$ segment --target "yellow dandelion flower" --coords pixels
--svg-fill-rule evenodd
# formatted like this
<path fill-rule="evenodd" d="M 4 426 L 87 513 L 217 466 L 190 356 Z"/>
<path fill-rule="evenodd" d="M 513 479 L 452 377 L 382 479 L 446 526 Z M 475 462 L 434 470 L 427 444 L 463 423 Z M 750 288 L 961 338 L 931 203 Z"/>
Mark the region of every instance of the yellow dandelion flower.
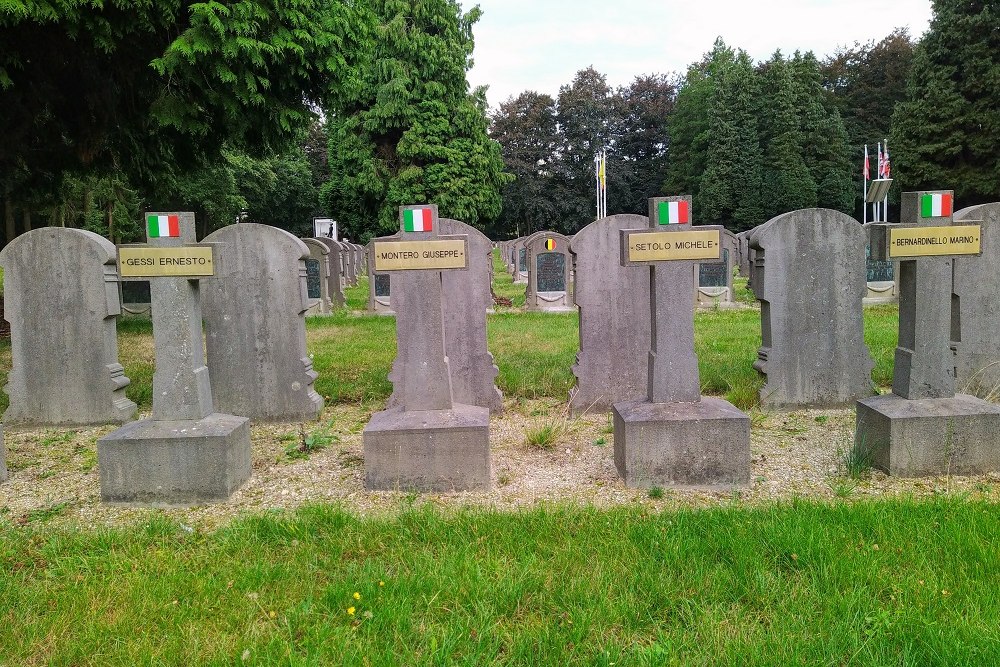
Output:
<path fill-rule="evenodd" d="M 359 592 L 354 592 L 353 597 L 353 599 L 358 600 L 362 599 L 361 598 L 361 596 Z"/>
<path fill-rule="evenodd" d="M 380 587 L 384 587 L 385 583 L 384 581 L 379 581 L 379 584 L 378 584 Z"/>
<path fill-rule="evenodd" d="M 356 610 L 354 606 L 352 606 L 347 609 L 347 614 L 350 615 L 354 615 Z"/>

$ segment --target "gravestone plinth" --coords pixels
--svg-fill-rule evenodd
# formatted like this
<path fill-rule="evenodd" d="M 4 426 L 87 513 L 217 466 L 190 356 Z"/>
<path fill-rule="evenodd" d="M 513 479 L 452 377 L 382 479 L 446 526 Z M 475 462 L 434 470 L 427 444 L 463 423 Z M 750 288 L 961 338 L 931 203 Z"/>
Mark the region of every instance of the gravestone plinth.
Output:
<path fill-rule="evenodd" d="M 630 487 L 668 486 L 702 488 L 730 488 L 746 484 L 750 478 L 749 417 L 723 399 L 701 396 L 693 327 L 694 303 L 686 286 L 691 284 L 699 260 L 719 261 L 722 253 L 721 226 L 691 227 L 691 200 L 688 196 L 650 199 L 649 230 L 621 230 L 621 264 L 649 266 L 651 339 L 646 400 L 621 402 L 614 405 L 614 458 L 618 472 Z"/>
<path fill-rule="evenodd" d="M 119 270 L 124 278 L 150 279 L 155 358 L 152 418 L 129 424 L 98 440 L 98 458 L 102 501 L 110 503 L 161 506 L 189 505 L 225 500 L 248 479 L 251 473 L 249 419 L 215 412 L 203 345 L 199 279 L 215 275 L 215 247 L 207 244 L 195 244 L 193 213 L 150 213 L 146 215 L 148 245 L 124 246 L 119 249 Z"/>
<path fill-rule="evenodd" d="M 436 206 L 402 206 L 400 234 L 372 241 L 370 273 L 391 273 L 397 329 L 397 349 L 406 351 L 393 366 L 394 407 L 375 414 L 364 430 L 365 485 L 367 489 L 434 491 L 479 489 L 488 486 L 490 477 L 489 408 L 454 402 L 449 361 L 445 353 L 446 337 L 442 271 L 469 269 L 469 245 L 467 235 L 439 235 L 440 224 Z"/>
<path fill-rule="evenodd" d="M 974 221 L 953 224 L 951 191 L 904 192 L 901 215 L 902 224 L 871 226 L 871 256 L 879 260 L 899 261 L 899 344 L 896 351 L 892 394 L 858 401 L 855 447 L 871 453 L 875 466 L 892 475 L 907 477 L 950 474 L 979 474 L 999 470 L 1000 406 L 955 391 L 955 349 L 961 342 L 961 300 L 952 287 L 952 258 L 981 255 L 983 226 Z"/>

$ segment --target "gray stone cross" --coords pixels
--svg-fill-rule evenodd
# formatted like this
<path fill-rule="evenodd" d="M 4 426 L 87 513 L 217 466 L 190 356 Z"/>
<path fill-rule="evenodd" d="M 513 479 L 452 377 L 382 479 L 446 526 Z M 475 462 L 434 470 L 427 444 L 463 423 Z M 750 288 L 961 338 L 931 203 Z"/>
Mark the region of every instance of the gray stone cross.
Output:
<path fill-rule="evenodd" d="M 957 301 L 952 294 L 952 266 L 954 257 L 979 254 L 981 228 L 975 224 L 956 228 L 952 233 L 937 233 L 923 228 L 950 228 L 953 224 L 953 191 L 921 191 L 902 193 L 901 224 L 872 225 L 872 259 L 900 260 L 899 280 L 899 341 L 895 353 L 893 393 L 907 399 L 949 398 L 955 396 L 955 347 L 960 339 L 960 320 Z M 974 235 L 975 243 L 967 243 Z"/>
<path fill-rule="evenodd" d="M 721 226 L 701 226 L 691 228 L 691 196 L 649 199 L 649 224 L 652 231 L 684 234 L 683 241 L 670 240 L 674 246 L 672 256 L 666 257 L 659 246 L 663 241 L 649 240 L 649 230 L 621 230 L 621 265 L 647 264 L 650 269 L 651 346 L 649 353 L 648 398 L 649 403 L 700 402 L 701 396 L 698 362 L 694 347 L 694 302 L 691 295 L 691 285 L 700 260 L 718 260 L 721 256 Z"/>
<path fill-rule="evenodd" d="M 153 379 L 152 413 L 154 421 L 201 420 L 214 412 L 208 369 L 205 364 L 199 284 L 197 277 L 150 276 L 151 312 L 154 333 L 155 367 Z M 206 247 L 211 249 L 211 244 L 196 244 L 194 212 L 168 213 L 146 212 L 148 247 L 155 248 Z M 153 220 L 165 218 L 169 220 L 176 215 L 179 231 L 179 236 L 158 235 Z M 169 226 L 162 230 L 169 233 Z"/>
<path fill-rule="evenodd" d="M 463 246 L 460 270 L 468 268 L 468 245 L 466 235 L 440 235 L 437 205 L 400 206 L 400 232 L 397 239 L 387 240 L 404 242 L 416 256 L 409 264 L 410 268 L 392 270 L 399 275 L 399 279 L 393 281 L 392 307 L 396 314 L 398 348 L 407 347 L 406 361 L 400 370 L 403 391 L 398 404 L 406 411 L 431 410 L 451 410 L 454 404 L 449 366 L 445 350 L 444 310 L 442 300 L 442 269 L 431 266 L 421 267 L 427 247 L 420 243 L 430 241 L 461 241 Z M 373 252 L 376 266 L 369 269 L 371 273 L 378 270 L 383 244 L 376 240 Z"/>

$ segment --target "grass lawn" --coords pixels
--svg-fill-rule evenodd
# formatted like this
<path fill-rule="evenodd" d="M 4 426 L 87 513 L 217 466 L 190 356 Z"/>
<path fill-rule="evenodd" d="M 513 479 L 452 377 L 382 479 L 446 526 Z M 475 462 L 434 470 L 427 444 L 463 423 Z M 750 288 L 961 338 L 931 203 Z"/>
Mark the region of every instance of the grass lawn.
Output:
<path fill-rule="evenodd" d="M 176 523 L 156 521 L 127 530 L 61 531 L 0 526 L 0 606 L 7 620 L 0 628 L 0 664 L 115 665 L 483 665 L 669 665 L 988 665 L 1000 663 L 999 514 L 994 505 L 951 499 L 917 503 L 905 501 L 825 505 L 802 502 L 747 510 L 738 506 L 654 514 L 627 507 L 609 510 L 545 507 L 518 514 L 476 510 L 447 513 L 420 504 L 390 517 L 359 518 L 329 506 L 307 507 L 293 514 L 246 517 L 212 533 L 189 532 Z"/>
<path fill-rule="evenodd" d="M 19 525 L 0 508 L 0 665 L 440 665 L 453 664 L 720 665 L 1000 665 L 1000 517 L 988 479 L 980 496 L 947 487 L 927 500 L 843 498 L 746 505 L 737 494 L 708 509 L 663 509 L 645 498 L 603 510 L 589 505 L 535 505 L 524 511 L 445 506 L 433 495 L 389 494 L 390 510 L 352 513 L 332 504 L 312 505 L 293 511 L 255 510 L 212 531 L 193 529 L 166 515 L 117 528 L 48 524 L 43 517 Z M 516 303 L 488 316 L 489 344 L 500 370 L 498 383 L 508 398 L 565 400 L 573 379 L 570 369 L 578 346 L 576 314 L 521 313 L 524 292 L 499 269 L 494 289 Z M 347 313 L 307 320 L 308 347 L 319 375 L 316 387 L 331 403 L 379 409 L 392 389 L 387 377 L 395 353 L 394 318 Z M 751 366 L 759 343 L 759 310 L 701 311 L 696 316 L 696 343 L 705 393 L 724 395 L 742 408 L 753 408 L 761 380 Z M 126 320 L 119 323 L 120 355 L 132 382 L 128 395 L 147 411 L 151 401 L 152 345 L 149 321 Z M 883 388 L 890 384 L 898 315 L 892 306 L 865 310 L 866 339 L 877 364 L 872 379 Z M 367 281 L 346 293 L 353 310 L 365 308 Z M 0 344 L 0 381 L 10 367 L 10 346 Z"/>

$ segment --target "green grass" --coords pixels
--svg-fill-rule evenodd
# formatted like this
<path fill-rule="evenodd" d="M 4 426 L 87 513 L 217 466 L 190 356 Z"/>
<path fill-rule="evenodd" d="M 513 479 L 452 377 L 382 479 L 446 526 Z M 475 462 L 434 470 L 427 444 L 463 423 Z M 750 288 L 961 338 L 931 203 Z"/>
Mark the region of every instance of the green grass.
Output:
<path fill-rule="evenodd" d="M 904 501 L 824 505 L 802 502 L 752 509 L 734 507 L 649 514 L 641 508 L 609 509 L 546 507 L 521 513 L 469 510 L 448 514 L 424 506 L 381 518 L 358 518 L 328 506 L 306 508 L 294 514 L 247 517 L 206 535 L 163 520 L 132 529 L 74 531 L 33 524 L 17 529 L 0 523 L 0 606 L 7 620 L 0 627 L 0 661 L 4 664 L 102 665 L 529 665 L 988 665 L 1000 663 L 1000 550 L 996 549 L 1000 513 L 994 505 L 951 498 L 919 503 Z"/>

